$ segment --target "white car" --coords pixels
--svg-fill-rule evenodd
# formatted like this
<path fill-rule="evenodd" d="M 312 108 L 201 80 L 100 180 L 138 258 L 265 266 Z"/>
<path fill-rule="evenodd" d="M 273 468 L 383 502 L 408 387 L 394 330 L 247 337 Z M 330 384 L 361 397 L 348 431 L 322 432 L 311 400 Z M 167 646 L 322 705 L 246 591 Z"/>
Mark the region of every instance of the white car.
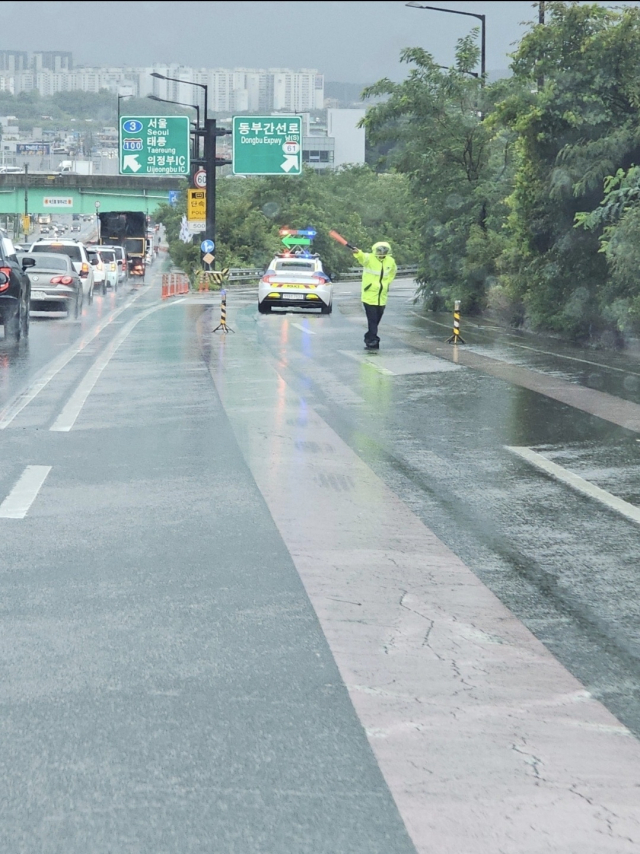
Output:
<path fill-rule="evenodd" d="M 83 292 L 84 297 L 91 303 L 93 299 L 94 285 L 94 272 L 89 260 L 87 250 L 84 244 L 72 239 L 41 239 L 30 245 L 29 254 L 40 252 L 64 254 L 70 258 L 74 268 L 82 280 Z"/>
<path fill-rule="evenodd" d="M 90 246 L 87 250 L 89 261 L 92 268 L 94 276 L 95 290 L 99 293 L 106 294 L 107 289 L 106 266 L 98 250 L 98 247 Z"/>
<path fill-rule="evenodd" d="M 118 287 L 118 268 L 115 251 L 109 247 L 101 245 L 96 249 L 104 266 L 105 280 L 106 288 L 111 288 L 115 291 Z"/>
<path fill-rule="evenodd" d="M 274 258 L 259 283 L 258 292 L 258 309 L 260 313 L 269 313 L 273 307 L 291 308 L 296 307 L 308 309 L 319 308 L 321 313 L 330 314 L 332 310 L 333 286 L 328 276 L 324 271 L 319 256 L 308 253 L 301 254 L 283 253 Z"/>
<path fill-rule="evenodd" d="M 103 248 L 112 250 L 115 254 L 117 269 L 117 280 L 118 284 L 125 284 L 127 277 L 127 262 L 126 255 L 122 246 L 114 244 L 114 245 L 101 244 Z"/>

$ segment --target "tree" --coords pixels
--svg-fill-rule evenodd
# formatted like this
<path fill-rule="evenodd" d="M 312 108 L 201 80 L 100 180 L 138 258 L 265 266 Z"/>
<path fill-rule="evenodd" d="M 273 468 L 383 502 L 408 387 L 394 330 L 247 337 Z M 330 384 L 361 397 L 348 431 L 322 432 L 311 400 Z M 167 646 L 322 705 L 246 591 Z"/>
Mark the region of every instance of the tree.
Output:
<path fill-rule="evenodd" d="M 639 105 L 640 91 L 637 70 L 640 60 L 640 10 L 628 7 L 616 12 L 597 4 L 547 2 L 547 24 L 534 26 L 521 42 L 515 54 L 513 67 L 517 88 L 499 105 L 499 118 L 517 137 L 518 164 L 513 192 L 509 198 L 508 245 L 501 258 L 503 283 L 514 300 L 522 300 L 533 327 L 544 327 L 578 339 L 593 336 L 612 326 L 606 305 L 611 296 L 608 266 L 595 232 L 573 227 L 576 213 L 596 210 L 603 197 L 603 178 L 640 161 Z"/>
<path fill-rule="evenodd" d="M 217 204 L 216 267 L 253 266 L 266 266 L 274 254 L 284 249 L 279 232 L 280 228 L 314 228 L 317 233 L 312 249 L 320 254 L 325 268 L 332 277 L 337 277 L 353 264 L 352 254 L 329 237 L 329 231 L 335 229 L 348 236 L 350 242 L 365 248 L 383 238 L 391 241 L 397 260 L 401 263 L 414 263 L 417 255 L 411 233 L 406 227 L 412 204 L 407 177 L 397 174 L 378 175 L 367 167 L 350 167 L 320 174 L 306 168 L 301 176 L 257 177 L 244 179 L 230 178 L 217 181 Z M 200 266 L 199 253 L 179 241 L 180 222 L 185 209 L 185 201 L 182 197 L 175 209 L 165 205 L 156 216 L 167 228 L 170 252 L 174 262 L 188 273 Z"/>
<path fill-rule="evenodd" d="M 495 188 L 504 176 L 505 137 L 482 118 L 491 104 L 479 78 L 470 75 L 479 57 L 476 31 L 457 43 L 455 67 L 443 72 L 429 53 L 420 48 L 406 49 L 401 56 L 402 61 L 413 66 L 407 79 L 398 84 L 385 79 L 364 91 L 367 97 L 386 97 L 385 101 L 371 108 L 364 121 L 372 144 L 380 147 L 392 144 L 388 159 L 394 169 L 408 176 L 415 201 L 405 222 L 405 230 L 413 229 L 415 246 L 419 254 L 419 289 L 427 307 L 437 309 L 458 299 L 463 300 L 467 312 L 480 311 L 485 304 L 487 283 L 493 281 L 495 255 L 500 253 L 500 247 L 489 233 L 499 195 Z"/>

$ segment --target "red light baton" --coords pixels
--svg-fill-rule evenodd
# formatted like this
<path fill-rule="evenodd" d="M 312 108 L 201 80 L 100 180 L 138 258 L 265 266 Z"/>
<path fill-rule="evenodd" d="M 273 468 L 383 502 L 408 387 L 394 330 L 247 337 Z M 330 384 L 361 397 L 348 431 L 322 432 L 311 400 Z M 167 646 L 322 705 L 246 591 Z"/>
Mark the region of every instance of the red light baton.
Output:
<path fill-rule="evenodd" d="M 334 230 L 330 230 L 328 235 L 339 243 L 350 249 L 354 251 L 358 251 L 356 247 L 351 244 L 342 236 L 338 232 Z"/>

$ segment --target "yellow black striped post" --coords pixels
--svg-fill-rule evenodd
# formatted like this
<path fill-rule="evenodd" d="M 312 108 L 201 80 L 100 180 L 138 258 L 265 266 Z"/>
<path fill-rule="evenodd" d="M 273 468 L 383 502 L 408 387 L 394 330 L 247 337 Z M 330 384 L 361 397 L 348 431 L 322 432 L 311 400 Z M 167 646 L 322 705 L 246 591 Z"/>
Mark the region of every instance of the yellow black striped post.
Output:
<path fill-rule="evenodd" d="M 459 343 L 464 344 L 466 343 L 460 333 L 460 309 L 461 301 L 457 299 L 454 303 L 453 324 L 453 333 L 451 337 L 447 339 L 447 343 L 457 344 Z"/>
<path fill-rule="evenodd" d="M 226 334 L 230 332 L 235 332 L 227 325 L 226 318 L 226 290 L 221 290 L 221 319 L 220 323 L 212 332 L 222 332 Z"/>

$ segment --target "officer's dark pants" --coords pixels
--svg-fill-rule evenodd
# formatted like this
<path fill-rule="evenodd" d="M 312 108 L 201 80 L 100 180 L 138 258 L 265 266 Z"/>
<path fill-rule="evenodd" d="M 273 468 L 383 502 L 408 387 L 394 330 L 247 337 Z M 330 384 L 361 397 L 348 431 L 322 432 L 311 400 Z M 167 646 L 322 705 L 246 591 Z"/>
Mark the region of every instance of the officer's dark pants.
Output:
<path fill-rule="evenodd" d="M 368 329 L 364 336 L 365 345 L 370 348 L 378 348 L 380 341 L 378 334 L 378 327 L 384 312 L 386 306 L 378 305 L 373 305 L 366 303 L 362 303 L 366 313 L 368 324 Z"/>

